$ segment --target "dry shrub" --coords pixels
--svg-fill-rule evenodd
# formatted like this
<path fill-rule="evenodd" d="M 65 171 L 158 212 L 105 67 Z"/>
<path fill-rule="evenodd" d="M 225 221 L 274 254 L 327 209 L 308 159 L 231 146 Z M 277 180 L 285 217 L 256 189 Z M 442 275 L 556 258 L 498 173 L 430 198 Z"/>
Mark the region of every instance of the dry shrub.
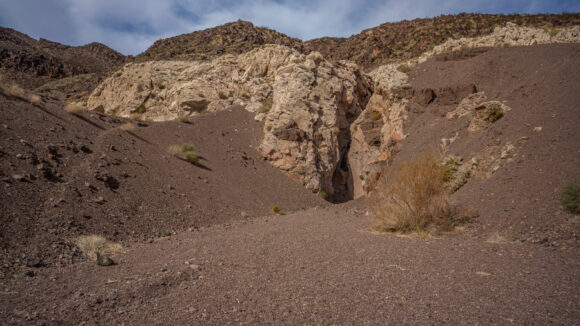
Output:
<path fill-rule="evenodd" d="M 28 97 L 28 100 L 31 104 L 36 105 L 40 103 L 41 99 L 42 98 L 38 95 L 34 94 L 30 94 Z"/>
<path fill-rule="evenodd" d="M 455 216 L 456 211 L 448 202 L 449 197 L 445 184 L 445 172 L 438 160 L 432 154 L 424 154 L 417 159 L 405 162 L 396 168 L 390 178 L 381 182 L 371 200 L 374 207 L 374 212 L 379 221 L 377 227 L 380 232 L 400 232 L 404 233 L 429 231 L 434 228 L 438 230 L 451 230 L 457 220 Z"/>
<path fill-rule="evenodd" d="M 127 122 L 123 124 L 118 128 L 124 131 L 131 131 L 135 130 L 135 126 L 134 124 L 130 122 Z"/>
<path fill-rule="evenodd" d="M 87 110 L 83 107 L 79 105 L 70 103 L 65 106 L 64 110 L 70 114 L 76 115 L 80 115 Z"/>
<path fill-rule="evenodd" d="M 8 95 L 16 97 L 24 97 L 25 92 L 24 91 L 21 87 L 16 84 L 11 84 L 7 91 Z"/>
<path fill-rule="evenodd" d="M 81 236 L 75 239 L 74 243 L 89 259 L 93 260 L 97 260 L 97 255 L 109 257 L 114 255 L 120 253 L 122 249 L 122 245 L 118 243 L 111 242 L 100 236 L 96 235 L 89 235 L 87 236 Z"/>

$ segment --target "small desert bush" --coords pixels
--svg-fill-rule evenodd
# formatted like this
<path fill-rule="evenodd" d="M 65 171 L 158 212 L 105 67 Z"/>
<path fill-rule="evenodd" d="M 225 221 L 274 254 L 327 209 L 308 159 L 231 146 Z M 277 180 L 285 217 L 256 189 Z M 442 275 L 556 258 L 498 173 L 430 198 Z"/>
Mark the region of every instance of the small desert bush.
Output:
<path fill-rule="evenodd" d="M 105 256 L 109 257 L 121 252 L 122 248 L 121 244 L 117 243 L 111 242 L 100 236 L 96 235 L 89 235 L 87 236 L 81 236 L 77 238 L 73 241 L 76 246 L 91 260 L 97 260 L 97 255 Z"/>
<path fill-rule="evenodd" d="M 134 113 L 142 114 L 146 112 L 146 110 L 145 103 L 141 103 L 133 112 Z"/>
<path fill-rule="evenodd" d="M 184 160 L 185 160 L 193 164 L 197 164 L 199 160 L 199 156 L 195 151 L 194 145 L 189 143 L 184 143 L 186 144 L 178 145 L 172 145 L 168 147 L 167 151 L 171 154 L 177 156 L 182 155 Z"/>
<path fill-rule="evenodd" d="M 486 107 L 487 118 L 486 119 L 490 122 L 494 122 L 501 118 L 503 115 L 503 111 L 500 105 L 496 103 L 494 103 Z"/>
<path fill-rule="evenodd" d="M 159 84 L 158 87 L 161 91 L 162 90 L 166 88 L 166 86 L 162 84 Z"/>
<path fill-rule="evenodd" d="M 87 110 L 83 107 L 79 105 L 70 103 L 65 106 L 64 110 L 70 114 L 76 115 L 80 115 Z"/>
<path fill-rule="evenodd" d="M 381 119 L 382 115 L 381 112 L 377 111 L 373 111 L 370 117 L 370 118 L 372 121 L 376 121 L 380 119 Z"/>
<path fill-rule="evenodd" d="M 135 125 L 134 124 L 130 122 L 127 122 L 123 124 L 118 128 L 124 131 L 133 131 L 135 129 Z"/>
<path fill-rule="evenodd" d="M 405 162 L 396 168 L 389 180 L 383 179 L 372 199 L 375 215 L 379 222 L 377 226 L 379 231 L 388 232 L 401 232 L 405 233 L 414 232 L 424 232 L 433 226 L 440 229 L 448 229 L 454 222 L 453 210 L 448 201 L 448 195 L 445 185 L 445 172 L 438 160 L 432 154 L 424 154 L 417 159 Z"/>
<path fill-rule="evenodd" d="M 178 117 L 178 121 L 182 122 L 183 123 L 190 123 L 190 121 L 189 117 L 185 115 L 182 115 Z"/>
<path fill-rule="evenodd" d="M 117 72 L 115 75 L 115 77 L 119 77 L 122 76 L 123 73 L 121 72 Z"/>
<path fill-rule="evenodd" d="M 224 92 L 220 91 L 219 93 L 218 91 L 218 95 L 219 99 L 227 99 L 228 97 Z"/>
<path fill-rule="evenodd" d="M 411 85 L 407 83 L 403 84 L 401 86 L 402 89 L 407 90 L 412 89 L 412 85 Z"/>
<path fill-rule="evenodd" d="M 271 97 L 269 97 L 262 101 L 260 109 L 257 111 L 260 113 L 264 113 L 269 112 L 273 104 L 273 98 Z"/>
<path fill-rule="evenodd" d="M 271 207 L 270 205 L 270 210 L 274 213 L 278 215 L 281 215 L 282 213 L 282 211 L 280 207 L 276 205 L 272 205 Z"/>
<path fill-rule="evenodd" d="M 34 105 L 36 105 L 40 103 L 41 99 L 42 98 L 38 95 L 34 94 L 30 94 L 27 98 L 30 103 Z"/>
<path fill-rule="evenodd" d="M 408 74 L 411 70 L 411 69 L 408 65 L 404 64 L 402 64 L 397 67 L 397 70 L 406 74 Z"/>
<path fill-rule="evenodd" d="M 136 113 L 134 112 L 130 114 L 130 118 L 134 120 L 142 120 L 143 116 L 144 115 L 140 113 Z"/>
<path fill-rule="evenodd" d="M 575 182 L 567 185 L 563 190 L 560 195 L 560 201 L 564 209 L 569 212 L 573 214 L 580 214 L 580 182 Z"/>
<path fill-rule="evenodd" d="M 321 198 L 326 200 L 328 198 L 328 194 L 323 190 L 322 190 L 318 192 L 318 196 Z"/>

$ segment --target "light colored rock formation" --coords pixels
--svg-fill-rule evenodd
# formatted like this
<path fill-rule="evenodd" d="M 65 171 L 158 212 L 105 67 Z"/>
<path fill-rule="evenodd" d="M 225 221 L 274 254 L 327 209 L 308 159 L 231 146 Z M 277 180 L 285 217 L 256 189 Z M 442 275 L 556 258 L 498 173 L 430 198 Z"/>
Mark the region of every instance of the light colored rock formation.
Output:
<path fill-rule="evenodd" d="M 276 70 L 282 66 L 305 59 L 304 56 L 288 47 L 272 45 L 237 56 L 225 55 L 210 61 L 154 61 L 127 64 L 96 88 L 89 98 L 87 104 L 88 108 L 97 110 L 110 114 L 128 117 L 133 113 L 140 113 L 143 119 L 158 121 L 170 120 L 182 116 L 186 116 L 205 111 L 218 111 L 235 104 L 240 104 L 252 112 L 261 109 L 263 101 L 272 96 L 272 86 Z"/>
<path fill-rule="evenodd" d="M 504 26 L 495 28 L 492 34 L 480 37 L 455 39 L 450 39 L 442 44 L 435 46 L 433 50 L 427 52 L 420 56 L 418 63 L 426 61 L 429 57 L 446 52 L 450 52 L 467 48 L 508 46 L 526 46 L 538 44 L 563 43 L 580 43 L 580 27 L 579 25 L 550 30 L 528 27 L 523 27 L 509 22 Z"/>
<path fill-rule="evenodd" d="M 273 108 L 267 113 L 265 121 L 265 135 L 260 149 L 271 163 L 306 185 L 308 189 L 323 190 L 335 200 L 346 199 L 351 195 L 349 171 L 346 167 L 347 151 L 350 140 L 349 127 L 366 106 L 372 92 L 372 85 L 369 77 L 361 73 L 355 64 L 343 62 L 332 65 L 316 52 L 307 55 L 303 62 L 291 64 L 277 70 L 274 86 Z"/>
<path fill-rule="evenodd" d="M 355 198 L 362 196 L 373 188 L 378 180 L 382 171 L 399 143 L 405 136 L 403 132 L 403 124 L 407 116 L 406 104 L 407 100 L 401 96 L 408 87 L 406 83 L 408 79 L 407 75 L 397 70 L 397 65 L 390 65 L 382 66 L 370 73 L 374 83 L 374 92 L 363 114 L 358 117 L 350 127 L 352 139 L 348 156 L 353 180 L 353 194 Z"/>

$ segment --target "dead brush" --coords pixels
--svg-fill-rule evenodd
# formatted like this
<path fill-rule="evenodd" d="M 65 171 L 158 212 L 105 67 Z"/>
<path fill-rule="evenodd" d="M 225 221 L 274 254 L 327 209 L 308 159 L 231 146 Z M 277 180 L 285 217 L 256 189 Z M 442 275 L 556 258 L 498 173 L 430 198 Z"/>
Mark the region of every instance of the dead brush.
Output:
<path fill-rule="evenodd" d="M 67 104 L 64 109 L 65 109 L 66 112 L 73 115 L 80 115 L 86 111 L 86 108 L 83 107 L 79 105 L 70 103 L 71 104 Z"/>
<path fill-rule="evenodd" d="M 376 229 L 380 232 L 408 233 L 415 232 L 420 234 L 431 230 L 444 231 L 452 230 L 462 219 L 457 217 L 458 211 L 449 204 L 449 195 L 445 183 L 445 172 L 436 158 L 430 154 L 424 154 L 417 159 L 405 162 L 396 168 L 388 179 L 383 179 L 369 199 L 378 222 Z"/>
<path fill-rule="evenodd" d="M 122 251 L 122 245 L 118 243 L 108 241 L 104 237 L 96 235 L 90 235 L 86 236 L 81 236 L 74 239 L 74 243 L 80 250 L 84 254 L 91 260 L 96 261 L 98 256 L 104 256 L 108 257 L 116 255 Z"/>

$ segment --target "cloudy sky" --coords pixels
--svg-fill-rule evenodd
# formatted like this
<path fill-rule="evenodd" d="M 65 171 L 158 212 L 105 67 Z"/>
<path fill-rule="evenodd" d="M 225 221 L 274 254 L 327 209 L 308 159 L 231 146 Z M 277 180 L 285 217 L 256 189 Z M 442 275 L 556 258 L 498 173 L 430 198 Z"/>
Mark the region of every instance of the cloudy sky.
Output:
<path fill-rule="evenodd" d="M 376 0 L 146 0 L 0 0 L 0 25 L 18 30 L 35 38 L 43 38 L 71 45 L 81 45 L 95 41 L 103 43 L 125 54 L 138 54 L 150 46 L 155 40 L 211 27 L 240 19 L 250 21 L 259 26 L 264 26 L 304 40 L 325 36 L 349 36 L 362 30 L 387 22 L 465 12 L 498 13 L 547 13 L 580 12 L 580 1 L 575 0 Z"/>

